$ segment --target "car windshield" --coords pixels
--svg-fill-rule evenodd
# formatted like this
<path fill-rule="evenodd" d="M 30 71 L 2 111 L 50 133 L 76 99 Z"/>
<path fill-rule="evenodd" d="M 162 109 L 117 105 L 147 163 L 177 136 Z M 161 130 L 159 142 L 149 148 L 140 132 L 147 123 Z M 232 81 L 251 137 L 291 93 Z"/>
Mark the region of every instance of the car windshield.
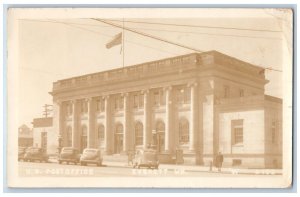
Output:
<path fill-rule="evenodd" d="M 87 149 L 83 151 L 85 152 L 83 153 L 96 153 L 98 151 L 94 149 Z"/>
<path fill-rule="evenodd" d="M 157 156 L 155 153 L 151 152 L 145 152 L 143 156 L 145 157 L 143 158 L 147 158 L 149 160 L 156 160 Z"/>
<path fill-rule="evenodd" d="M 73 153 L 74 149 L 69 149 L 71 148 L 67 149 L 63 149 L 62 152 L 65 153 Z"/>

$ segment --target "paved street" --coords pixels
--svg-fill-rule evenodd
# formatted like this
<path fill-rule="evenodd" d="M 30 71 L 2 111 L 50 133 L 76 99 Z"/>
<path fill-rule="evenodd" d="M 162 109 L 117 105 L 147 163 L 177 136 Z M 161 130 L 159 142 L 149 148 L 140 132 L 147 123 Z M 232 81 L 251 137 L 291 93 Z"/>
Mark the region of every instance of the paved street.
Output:
<path fill-rule="evenodd" d="M 169 176 L 190 177 L 248 177 L 261 176 L 266 177 L 270 176 L 275 177 L 280 175 L 260 174 L 245 174 L 226 172 L 212 172 L 201 170 L 193 170 L 193 168 L 187 166 L 165 165 L 160 165 L 158 170 L 144 168 L 138 169 L 134 169 L 129 166 L 123 166 L 111 165 L 108 163 L 104 163 L 104 165 L 99 167 L 92 165 L 85 166 L 75 165 L 71 165 L 52 163 L 41 163 L 23 162 L 19 162 L 19 172 L 20 176 L 59 176 L 64 177 L 69 176 L 76 177 L 81 176 L 85 176 L 104 177 L 102 176 L 111 177 L 131 176 L 140 177 L 165 177 Z"/>

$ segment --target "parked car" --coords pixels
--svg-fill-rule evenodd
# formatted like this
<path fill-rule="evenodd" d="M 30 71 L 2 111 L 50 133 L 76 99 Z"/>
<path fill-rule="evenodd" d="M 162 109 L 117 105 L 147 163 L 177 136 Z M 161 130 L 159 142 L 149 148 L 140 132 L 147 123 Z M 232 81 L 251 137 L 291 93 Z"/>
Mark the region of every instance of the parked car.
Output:
<path fill-rule="evenodd" d="M 157 154 L 155 150 L 149 149 L 145 149 L 147 150 L 139 150 L 137 151 L 133 160 L 133 168 L 136 168 L 145 167 L 158 169 L 159 165 L 159 162 Z"/>
<path fill-rule="evenodd" d="M 98 166 L 100 166 L 102 165 L 102 161 L 103 159 L 101 153 L 99 149 L 87 148 L 85 148 L 80 158 L 80 164 L 82 165 L 86 165 L 90 163 L 95 164 Z"/>
<path fill-rule="evenodd" d="M 18 161 L 24 161 L 24 157 L 26 152 L 27 147 L 19 147 L 18 150 Z"/>
<path fill-rule="evenodd" d="M 48 162 L 49 157 L 48 156 L 45 150 L 46 149 L 35 147 L 31 147 L 27 148 L 25 153 L 24 156 L 24 161 L 31 161 L 29 162 L 33 161 Z"/>
<path fill-rule="evenodd" d="M 67 164 L 72 163 L 76 164 L 79 163 L 80 159 L 80 155 L 79 150 L 72 147 L 63 147 L 60 153 L 58 160 L 59 164 L 63 164 L 61 163 L 66 162 Z"/>

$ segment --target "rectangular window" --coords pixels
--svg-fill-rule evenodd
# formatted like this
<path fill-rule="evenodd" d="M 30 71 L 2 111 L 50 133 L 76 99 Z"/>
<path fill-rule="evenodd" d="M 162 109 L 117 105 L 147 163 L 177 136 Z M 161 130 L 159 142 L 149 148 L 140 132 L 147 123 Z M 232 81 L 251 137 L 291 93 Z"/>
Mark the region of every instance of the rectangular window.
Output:
<path fill-rule="evenodd" d="M 115 106 L 115 110 L 118 110 L 118 98 L 117 97 L 114 99 L 115 103 L 114 101 Z"/>
<path fill-rule="evenodd" d="M 124 107 L 124 100 L 123 99 L 125 98 L 121 97 L 119 99 L 119 109 L 123 109 Z"/>
<path fill-rule="evenodd" d="M 275 143 L 276 141 L 276 122 L 274 121 L 272 121 L 272 125 L 271 129 L 272 135 L 272 143 Z"/>
<path fill-rule="evenodd" d="M 244 140 L 243 125 L 243 120 L 239 119 L 240 120 L 233 120 L 231 121 L 232 131 L 232 145 L 242 145 Z"/>
<path fill-rule="evenodd" d="M 67 114 L 70 115 L 72 114 L 72 104 L 67 104 L 66 108 L 67 110 Z"/>
<path fill-rule="evenodd" d="M 96 111 L 100 111 L 100 99 L 97 99 L 96 102 Z"/>
<path fill-rule="evenodd" d="M 85 111 L 85 102 L 83 101 L 81 101 L 81 112 L 84 113 Z"/>
<path fill-rule="evenodd" d="M 184 89 L 180 88 L 179 89 L 178 88 L 176 92 L 177 94 L 177 103 L 183 103 L 184 99 Z"/>
<path fill-rule="evenodd" d="M 184 103 L 190 103 L 191 95 L 191 89 L 189 88 L 184 88 Z"/>
<path fill-rule="evenodd" d="M 229 86 L 224 86 L 224 96 L 223 94 L 224 98 L 229 98 L 229 95 L 230 91 Z"/>
<path fill-rule="evenodd" d="M 124 98 L 120 96 L 116 96 L 115 99 L 115 110 L 122 110 L 124 106 L 123 99 Z"/>
<path fill-rule="evenodd" d="M 144 105 L 144 96 L 145 95 L 141 94 L 139 96 L 139 106 L 141 109 Z"/>
<path fill-rule="evenodd" d="M 136 94 L 134 95 L 133 96 L 134 108 L 138 108 L 138 95 Z"/>
<path fill-rule="evenodd" d="M 160 92 L 156 91 L 154 93 L 154 104 L 155 106 L 159 106 L 159 93 Z"/>
<path fill-rule="evenodd" d="M 191 97 L 191 91 L 190 91 L 191 89 L 187 87 L 183 86 L 182 87 L 178 87 L 176 91 L 176 97 L 177 103 L 181 104 L 186 103 L 190 103 Z"/>
<path fill-rule="evenodd" d="M 97 99 L 96 102 L 96 108 L 97 112 L 104 112 L 105 108 L 105 104 L 103 99 Z"/>
<path fill-rule="evenodd" d="M 240 97 L 244 97 L 244 90 L 242 89 L 239 90 L 239 95 Z"/>
<path fill-rule="evenodd" d="M 163 90 L 161 89 L 159 92 L 160 97 L 159 95 L 160 99 L 160 105 L 165 105 L 165 100 L 166 98 Z"/>

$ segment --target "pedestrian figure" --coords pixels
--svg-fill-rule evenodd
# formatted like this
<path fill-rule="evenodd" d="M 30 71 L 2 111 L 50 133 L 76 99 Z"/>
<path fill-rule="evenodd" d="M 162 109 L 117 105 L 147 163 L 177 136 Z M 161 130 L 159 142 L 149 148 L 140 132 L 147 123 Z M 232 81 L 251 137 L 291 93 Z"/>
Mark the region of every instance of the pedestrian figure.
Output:
<path fill-rule="evenodd" d="M 133 151 L 128 151 L 128 165 L 131 165 L 129 164 L 133 165 L 133 158 L 134 156 Z"/>
<path fill-rule="evenodd" d="M 221 152 L 219 152 L 216 157 L 216 165 L 218 169 L 219 173 L 221 171 L 223 160 L 223 154 L 222 156 Z"/>

